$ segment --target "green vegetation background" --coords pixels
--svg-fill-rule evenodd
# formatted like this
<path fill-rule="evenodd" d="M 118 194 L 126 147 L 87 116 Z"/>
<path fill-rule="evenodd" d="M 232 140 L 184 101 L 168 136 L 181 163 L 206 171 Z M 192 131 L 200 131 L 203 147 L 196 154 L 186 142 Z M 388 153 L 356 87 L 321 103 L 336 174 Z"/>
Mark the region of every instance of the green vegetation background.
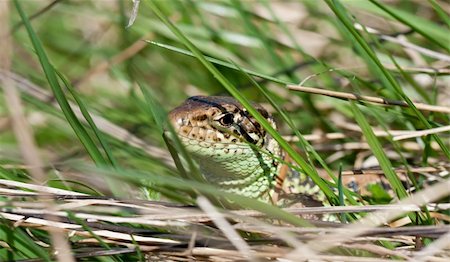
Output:
<path fill-rule="evenodd" d="M 13 47 L 11 71 L 24 81 L 28 81 L 55 97 L 49 100 L 41 99 L 27 87 L 21 90 L 26 116 L 31 125 L 48 178 L 44 181 L 47 185 L 97 195 L 112 195 L 125 198 L 162 199 L 168 198 L 184 203 L 193 203 L 191 189 L 205 193 L 214 192 L 214 188 L 179 179 L 183 171 L 172 166 L 162 135 L 165 113 L 191 95 L 232 95 L 244 104 L 249 100 L 261 102 L 273 112 L 280 126 L 279 135 L 292 135 L 341 132 L 348 135 L 342 140 L 289 144 L 272 129 L 273 134 L 298 166 L 318 183 L 332 203 L 342 204 L 342 195 L 355 195 L 340 187 L 335 191 L 340 166 L 345 170 L 362 167 L 376 158 L 398 198 L 407 197 L 407 190 L 391 168 L 409 166 L 432 166 L 449 160 L 449 132 L 405 141 L 394 141 L 392 136 L 377 138 L 372 130 L 420 130 L 449 125 L 449 114 L 418 111 L 410 101 L 449 107 L 449 30 L 448 3 L 441 1 L 263 1 L 141 1 L 135 22 L 127 28 L 132 9 L 131 1 L 56 1 L 46 10 L 47 1 L 11 1 L 11 31 Z M 2 178 L 29 183 L 33 181 L 25 168 L 14 132 L 6 122 L 9 115 L 3 96 L 0 105 L 0 120 L 6 123 L 0 126 L 0 173 Z M 411 107 L 377 106 L 287 90 L 286 84 L 300 84 L 307 86 L 405 101 Z M 130 145 L 128 137 L 114 138 L 114 130 L 100 123 L 87 124 L 75 118 L 67 104 L 68 100 L 92 115 L 101 116 L 160 151 Z M 244 198 L 242 206 L 262 210 L 295 223 L 295 219 Z M 386 194 L 381 188 L 374 188 L 366 203 L 384 203 Z M 21 246 L 16 258 L 33 258 L 41 252 Z M 348 150 L 333 149 L 333 145 L 366 141 L 367 145 Z M 424 178 L 409 175 L 409 183 L 421 189 Z M 407 48 L 391 39 L 400 40 L 435 53 Z M 319 176 L 320 172 L 335 176 L 334 183 L 325 183 Z M 433 223 L 424 215 L 420 223 Z M 7 227 L 3 227 L 3 236 L 11 233 Z M 23 236 L 25 242 L 32 246 L 32 241 Z M 355 132 L 353 127 L 358 125 L 362 131 Z"/>

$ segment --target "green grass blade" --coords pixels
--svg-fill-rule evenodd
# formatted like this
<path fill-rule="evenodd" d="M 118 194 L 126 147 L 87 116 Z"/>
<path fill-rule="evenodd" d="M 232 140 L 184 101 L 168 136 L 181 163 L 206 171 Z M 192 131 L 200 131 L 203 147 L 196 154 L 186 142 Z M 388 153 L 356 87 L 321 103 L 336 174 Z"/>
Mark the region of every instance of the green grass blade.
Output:
<path fill-rule="evenodd" d="M 341 206 L 345 206 L 344 196 L 345 190 L 342 179 L 342 164 L 340 164 L 339 167 L 338 179 L 337 184 L 338 188 L 339 204 Z M 341 221 L 344 223 L 348 222 L 347 221 L 347 214 L 341 214 L 340 217 Z"/>
<path fill-rule="evenodd" d="M 167 115 L 164 111 L 162 106 L 154 97 L 151 93 L 150 89 L 145 85 L 141 82 L 138 82 L 139 87 L 144 95 L 147 105 L 151 112 L 158 128 L 162 135 L 164 135 L 164 127 L 166 127 L 171 136 L 170 141 L 166 140 L 167 144 L 171 153 L 174 157 L 174 160 L 182 175 L 185 174 L 192 179 L 198 181 L 205 181 L 203 177 L 192 159 L 180 140 L 176 132 L 168 121 L 167 119 Z M 182 167 L 181 162 L 178 158 L 173 155 L 175 152 L 172 147 L 171 141 L 176 150 L 186 161 L 189 167 L 190 172 L 186 172 Z"/>
<path fill-rule="evenodd" d="M 17 180 L 17 176 L 11 172 L 4 168 L 0 165 L 0 179 L 13 180 Z"/>
<path fill-rule="evenodd" d="M 167 122 L 167 114 L 162 110 L 160 106 L 161 106 L 156 100 L 154 97 L 154 94 L 152 94 L 151 90 L 147 85 L 140 81 L 138 81 L 138 85 L 144 97 L 146 105 L 149 110 L 149 112 L 153 118 L 157 128 L 158 132 L 161 136 L 164 132 L 165 126 Z"/>
<path fill-rule="evenodd" d="M 381 145 L 367 121 L 362 113 L 358 107 L 353 101 L 349 101 L 353 114 L 363 133 L 366 138 L 369 145 L 378 161 L 380 166 L 389 182 L 392 188 L 396 194 L 400 199 L 407 197 L 408 195 L 400 180 L 397 176 L 393 170 L 392 165 L 385 153 Z"/>
<path fill-rule="evenodd" d="M 292 84 L 292 82 L 280 79 L 264 74 L 259 73 L 255 71 L 243 68 L 242 70 L 249 74 L 253 76 L 259 77 L 276 83 L 288 85 L 286 84 Z M 152 41 L 146 41 L 146 42 L 165 49 L 179 53 L 185 55 L 192 57 L 196 57 L 193 53 L 187 50 L 176 47 L 169 45 Z M 226 67 L 231 69 L 238 70 L 234 65 L 228 62 L 222 61 L 222 60 L 206 56 L 204 56 L 206 60 L 214 64 L 215 64 Z"/>
<path fill-rule="evenodd" d="M 137 261 L 142 262 L 148 261 L 147 259 L 146 261 L 144 254 L 142 252 L 139 244 L 135 239 L 133 235 L 130 235 L 131 239 L 137 254 L 137 256 L 139 260 Z"/>
<path fill-rule="evenodd" d="M 8 220 L 6 220 L 2 217 L 0 217 L 0 240 L 6 242 L 13 250 L 7 254 L 3 254 L 3 252 L 0 252 L 0 259 L 4 255 L 6 256 L 1 261 L 7 261 L 27 259 L 34 259 L 38 258 L 47 261 L 52 261 L 51 257 L 50 257 L 48 252 L 40 246 L 36 244 L 32 238 L 31 238 L 20 228 L 12 226 Z M 6 248 L 2 248 L 2 249 L 6 251 Z"/>
<path fill-rule="evenodd" d="M 63 91 L 58 82 L 57 77 L 52 65 L 50 63 L 45 51 L 42 46 L 39 39 L 33 29 L 28 18 L 22 9 L 19 1 L 15 0 L 13 1 L 25 26 L 29 36 L 40 62 L 48 82 L 61 109 L 70 125 L 95 163 L 100 165 L 104 165 L 107 163 L 96 146 L 93 140 L 89 135 L 72 110 Z"/>
<path fill-rule="evenodd" d="M 430 37 L 444 44 L 448 41 L 448 29 L 439 25 L 439 24 L 435 22 L 418 15 L 409 12 L 393 6 L 388 7 L 391 12 L 395 13 L 396 16 L 400 17 L 401 20 L 399 20 L 395 17 L 391 15 L 387 12 L 380 8 L 375 4 L 369 1 L 347 1 L 349 0 L 343 2 L 349 6 L 357 7 L 368 11 L 378 16 L 385 17 L 393 21 L 397 21 L 403 24 L 402 20 L 407 21 L 405 22 L 412 24 L 414 28 L 419 28 L 419 30 L 425 32 Z M 380 5 L 385 3 L 381 2 L 378 2 Z M 404 25 L 409 26 L 408 24 Z"/>
<path fill-rule="evenodd" d="M 440 17 L 446 24 L 449 29 L 450 27 L 450 16 L 445 11 L 436 1 L 437 0 L 428 0 L 428 1 L 436 12 Z"/>
<path fill-rule="evenodd" d="M 87 225 L 83 219 L 77 217 L 73 212 L 67 211 L 67 217 L 71 220 L 72 220 L 78 225 L 79 225 L 85 230 L 94 238 L 97 240 L 102 247 L 108 250 L 112 249 L 111 248 L 107 243 L 103 241 L 103 239 L 93 232 L 91 228 Z"/>
<path fill-rule="evenodd" d="M 111 150 L 106 140 L 103 135 L 97 127 L 90 115 L 80 96 L 77 93 L 72 86 L 67 80 L 59 71 L 55 70 L 59 77 L 62 81 L 67 89 L 71 94 L 78 106 L 81 112 L 87 123 L 95 135 L 102 148 L 106 155 L 110 165 L 117 168 L 117 164 L 114 158 Z"/>
<path fill-rule="evenodd" d="M 384 4 L 382 4 L 377 1 L 373 0 L 368 0 L 373 4 L 387 13 L 393 17 L 397 20 L 403 23 L 408 26 L 416 32 L 420 34 L 426 38 L 430 41 L 438 45 L 442 48 L 448 52 L 450 52 L 450 47 L 448 41 L 448 35 L 443 38 L 437 37 L 434 35 L 429 34 L 429 29 L 419 25 L 421 24 L 414 21 L 417 19 L 407 19 L 411 17 L 404 16 L 403 13 L 399 12 L 392 8 L 391 8 Z"/>

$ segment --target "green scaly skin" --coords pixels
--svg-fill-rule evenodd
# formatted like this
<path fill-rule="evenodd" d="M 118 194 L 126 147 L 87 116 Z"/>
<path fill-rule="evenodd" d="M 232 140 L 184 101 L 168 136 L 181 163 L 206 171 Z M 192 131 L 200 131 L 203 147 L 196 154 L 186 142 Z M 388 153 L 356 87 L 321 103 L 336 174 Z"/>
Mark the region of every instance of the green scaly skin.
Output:
<path fill-rule="evenodd" d="M 278 160 L 282 155 L 278 144 L 235 99 L 230 97 L 196 96 L 188 99 L 180 106 L 169 112 L 169 118 L 178 135 L 188 151 L 192 153 L 193 158 L 197 161 L 206 180 L 226 191 L 236 193 L 241 195 L 266 201 L 270 201 L 270 191 L 274 186 L 274 182 L 280 168 Z M 273 118 L 261 105 L 254 104 L 255 108 L 276 128 Z"/>

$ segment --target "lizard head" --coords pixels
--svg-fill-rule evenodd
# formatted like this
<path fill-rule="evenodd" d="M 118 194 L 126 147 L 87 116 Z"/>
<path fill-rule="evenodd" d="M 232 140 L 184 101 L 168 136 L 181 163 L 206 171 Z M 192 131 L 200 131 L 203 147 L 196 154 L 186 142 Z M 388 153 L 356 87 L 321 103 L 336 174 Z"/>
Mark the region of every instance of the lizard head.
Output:
<path fill-rule="evenodd" d="M 250 143 L 260 147 L 264 146 L 267 139 L 267 135 L 265 130 L 261 126 L 238 101 L 231 97 L 221 96 L 195 96 L 189 98 L 180 106 L 172 110 L 169 114 L 169 119 L 180 137 L 184 140 L 200 143 L 201 142 L 211 144 L 232 144 L 237 145 Z M 272 127 L 276 128 L 276 125 L 271 115 L 260 105 L 254 103 L 253 105 L 257 111 L 271 123 Z"/>

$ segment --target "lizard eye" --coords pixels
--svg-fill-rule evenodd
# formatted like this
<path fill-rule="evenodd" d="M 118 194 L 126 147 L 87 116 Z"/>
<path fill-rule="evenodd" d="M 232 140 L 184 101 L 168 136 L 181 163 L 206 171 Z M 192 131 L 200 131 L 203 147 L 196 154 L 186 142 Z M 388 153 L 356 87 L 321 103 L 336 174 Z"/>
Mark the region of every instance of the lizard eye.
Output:
<path fill-rule="evenodd" d="M 222 118 L 219 119 L 220 124 L 224 125 L 225 126 L 229 126 L 233 123 L 234 119 L 234 117 L 231 113 L 227 113 L 229 114 L 225 114 Z"/>

